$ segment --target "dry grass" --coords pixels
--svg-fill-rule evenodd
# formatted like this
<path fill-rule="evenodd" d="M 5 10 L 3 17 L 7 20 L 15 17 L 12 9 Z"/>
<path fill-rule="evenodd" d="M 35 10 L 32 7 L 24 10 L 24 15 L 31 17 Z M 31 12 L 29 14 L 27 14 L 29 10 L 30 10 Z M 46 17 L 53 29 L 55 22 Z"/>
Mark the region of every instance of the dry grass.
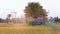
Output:
<path fill-rule="evenodd" d="M 14 24 L 16 25 L 2 25 L 4 26 L 0 25 L 0 34 L 60 34 L 60 32 L 56 31 L 53 31 L 53 28 L 49 28 L 51 27 L 40 25 L 42 26 L 27 26 L 16 24 L 18 25 Z"/>

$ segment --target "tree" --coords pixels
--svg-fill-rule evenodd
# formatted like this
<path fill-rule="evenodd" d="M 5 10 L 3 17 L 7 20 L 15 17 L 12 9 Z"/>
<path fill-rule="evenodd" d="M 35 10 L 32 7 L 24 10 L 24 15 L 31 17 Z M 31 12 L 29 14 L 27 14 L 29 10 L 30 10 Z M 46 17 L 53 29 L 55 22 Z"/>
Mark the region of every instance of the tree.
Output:
<path fill-rule="evenodd" d="M 43 17 L 46 22 L 47 18 L 47 12 L 46 12 L 44 8 L 43 10 L 43 8 L 40 4 L 35 2 L 30 2 L 32 3 L 28 3 L 28 6 L 26 6 L 24 11 L 26 18 L 31 18 L 29 17 L 36 18 L 41 17 L 39 18 Z"/>
<path fill-rule="evenodd" d="M 54 21 L 57 22 L 59 18 L 58 17 L 54 17 Z"/>
<path fill-rule="evenodd" d="M 8 22 L 10 22 L 11 14 L 8 14 L 6 20 Z"/>
<path fill-rule="evenodd" d="M 28 7 L 27 5 L 24 11 L 27 18 L 28 17 L 43 17 L 47 15 L 47 11 L 46 13 L 45 8 L 44 10 L 40 4 L 35 2 L 30 2 L 32 3 L 28 3 Z"/>
<path fill-rule="evenodd" d="M 60 23 L 60 18 L 58 17 L 54 17 L 54 21 L 57 23 Z"/>
<path fill-rule="evenodd" d="M 0 22 L 2 22 L 2 18 L 0 18 Z"/>

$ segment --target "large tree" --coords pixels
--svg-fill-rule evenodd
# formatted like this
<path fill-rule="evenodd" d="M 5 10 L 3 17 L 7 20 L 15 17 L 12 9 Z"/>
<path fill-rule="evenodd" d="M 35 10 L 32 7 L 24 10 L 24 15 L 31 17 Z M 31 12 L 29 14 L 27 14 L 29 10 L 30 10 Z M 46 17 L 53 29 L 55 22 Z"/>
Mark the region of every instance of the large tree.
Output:
<path fill-rule="evenodd" d="M 43 8 L 40 4 L 35 2 L 30 2 L 32 3 L 28 3 L 28 6 L 26 6 L 24 11 L 27 18 L 28 17 L 43 17 L 47 16 L 47 12 L 46 12 L 44 8 L 43 10 Z"/>
<path fill-rule="evenodd" d="M 38 24 L 38 22 L 41 23 L 41 20 L 43 20 L 43 22 L 46 22 L 48 19 L 47 19 L 47 12 L 45 11 L 45 9 L 43 9 L 43 7 L 39 3 L 36 3 L 36 2 L 31 2 L 31 3 L 28 3 L 28 5 L 25 7 L 24 13 L 25 13 L 25 16 L 26 16 L 26 22 L 30 23 L 29 22 L 33 22 L 33 21 L 36 22 Z M 33 18 L 37 19 L 37 22 L 36 21 L 34 21 L 34 19 Z M 40 19 L 41 17 L 42 19 Z M 39 18 L 39 19 L 38 19 Z"/>

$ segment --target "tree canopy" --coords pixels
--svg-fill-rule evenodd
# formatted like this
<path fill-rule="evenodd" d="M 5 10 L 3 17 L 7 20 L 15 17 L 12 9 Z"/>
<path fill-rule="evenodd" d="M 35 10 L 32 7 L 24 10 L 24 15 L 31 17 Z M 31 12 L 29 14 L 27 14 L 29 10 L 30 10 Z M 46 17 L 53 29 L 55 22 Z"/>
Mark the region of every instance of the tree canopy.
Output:
<path fill-rule="evenodd" d="M 28 4 L 25 8 L 24 13 L 25 11 L 25 16 L 28 17 L 42 17 L 47 16 L 47 12 L 46 12 L 44 8 L 43 10 L 43 8 L 39 3 L 35 2 L 30 2 L 32 3 L 28 3 Z"/>

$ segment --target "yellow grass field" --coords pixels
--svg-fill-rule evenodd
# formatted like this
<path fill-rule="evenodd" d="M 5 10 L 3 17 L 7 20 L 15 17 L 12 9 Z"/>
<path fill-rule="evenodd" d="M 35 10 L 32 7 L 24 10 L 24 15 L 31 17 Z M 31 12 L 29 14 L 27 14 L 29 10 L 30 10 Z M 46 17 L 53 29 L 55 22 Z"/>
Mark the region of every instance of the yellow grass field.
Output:
<path fill-rule="evenodd" d="M 53 31 L 53 28 L 46 26 L 40 25 L 42 26 L 26 26 L 17 24 L 16 26 L 16 24 L 14 25 L 4 24 L 6 25 L 0 25 L 0 34 L 60 34 L 60 32 L 56 31 Z"/>

